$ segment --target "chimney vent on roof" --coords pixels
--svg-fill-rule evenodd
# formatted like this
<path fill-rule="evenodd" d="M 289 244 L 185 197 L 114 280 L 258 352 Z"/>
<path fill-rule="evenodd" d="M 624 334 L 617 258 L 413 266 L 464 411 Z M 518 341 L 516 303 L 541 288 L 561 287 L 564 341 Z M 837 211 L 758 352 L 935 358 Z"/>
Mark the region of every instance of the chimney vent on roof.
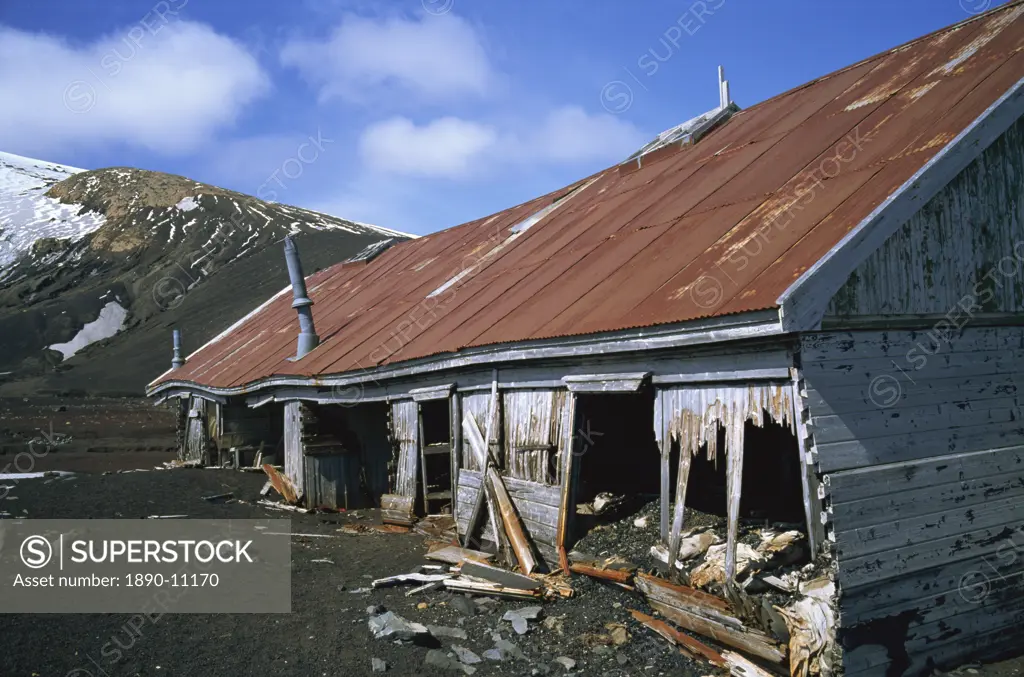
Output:
<path fill-rule="evenodd" d="M 720 95 L 720 101 L 719 108 L 725 108 L 732 102 L 729 90 L 729 85 L 728 81 L 724 79 L 724 68 L 720 65 L 718 68 L 719 89 Z"/>
<path fill-rule="evenodd" d="M 290 235 L 285 237 L 284 251 L 294 298 L 292 306 L 297 310 L 300 328 L 297 344 L 297 352 L 293 359 L 298 360 L 314 349 L 319 343 L 319 338 L 315 331 L 314 323 L 311 308 L 313 302 L 308 298 L 306 286 L 297 248 L 293 239 Z"/>
<path fill-rule="evenodd" d="M 177 369 L 184 365 L 185 361 L 182 354 L 181 331 L 175 328 L 172 333 L 173 339 L 173 346 L 172 369 Z"/>

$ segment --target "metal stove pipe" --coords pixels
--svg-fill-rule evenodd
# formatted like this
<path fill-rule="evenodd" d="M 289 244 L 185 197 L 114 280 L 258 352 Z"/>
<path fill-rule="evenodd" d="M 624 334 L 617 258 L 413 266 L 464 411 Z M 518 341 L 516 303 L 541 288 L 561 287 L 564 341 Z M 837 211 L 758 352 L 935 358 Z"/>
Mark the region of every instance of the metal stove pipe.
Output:
<path fill-rule="evenodd" d="M 306 286 L 297 248 L 293 239 L 290 235 L 285 237 L 284 249 L 290 281 L 293 291 L 294 300 L 291 306 L 297 310 L 300 328 L 295 359 L 300 359 L 314 349 L 319 343 L 319 338 L 315 331 L 314 322 L 311 309 L 313 302 L 308 298 Z"/>

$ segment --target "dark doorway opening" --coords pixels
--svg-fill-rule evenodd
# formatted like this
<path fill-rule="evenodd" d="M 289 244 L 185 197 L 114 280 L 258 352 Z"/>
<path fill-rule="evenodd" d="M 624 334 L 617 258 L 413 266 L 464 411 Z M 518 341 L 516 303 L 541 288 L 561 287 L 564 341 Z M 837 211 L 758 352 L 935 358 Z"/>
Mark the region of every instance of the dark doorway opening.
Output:
<path fill-rule="evenodd" d="M 421 504 L 426 514 L 452 514 L 452 482 L 451 407 L 449 398 L 420 402 L 421 475 L 419 483 L 417 502 Z"/>
<path fill-rule="evenodd" d="M 775 523 L 802 523 L 804 519 L 803 496 L 798 442 L 791 429 L 776 422 L 766 412 L 762 412 L 764 426 L 758 426 L 749 421 L 744 424 L 743 482 L 740 505 L 740 518 Z M 727 489 L 725 443 L 724 429 L 719 425 L 717 442 L 718 458 L 708 459 L 706 445 L 692 458 L 685 503 L 688 509 L 724 518 L 727 514 Z M 671 464 L 673 503 L 678 463 L 678 455 Z M 693 524 L 688 513 L 685 523 Z M 677 444 L 673 443 L 673 451 L 677 453 Z"/>
<path fill-rule="evenodd" d="M 659 496 L 660 486 L 661 458 L 653 427 L 654 390 L 646 389 L 638 393 L 620 394 L 577 394 L 573 452 L 576 456 L 574 464 L 574 505 L 568 506 L 575 514 L 568 541 L 573 542 L 598 524 L 622 519 L 635 513 Z"/>

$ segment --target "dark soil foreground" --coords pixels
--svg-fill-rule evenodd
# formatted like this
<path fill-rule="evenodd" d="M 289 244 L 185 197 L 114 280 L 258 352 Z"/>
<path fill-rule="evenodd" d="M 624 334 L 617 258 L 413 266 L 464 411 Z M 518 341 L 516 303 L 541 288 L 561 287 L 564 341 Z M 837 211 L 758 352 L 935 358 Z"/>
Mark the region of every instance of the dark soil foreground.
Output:
<path fill-rule="evenodd" d="M 465 629 L 467 640 L 443 640 L 443 649 L 453 642 L 480 654 L 495 646 L 494 631 L 521 648 L 527 659 L 477 663 L 477 675 L 570 674 L 553 660 L 564 655 L 577 661 L 574 675 L 713 675 L 710 665 L 698 665 L 679 655 L 665 641 L 635 623 L 626 609 L 635 608 L 650 612 L 639 596 L 584 579 L 574 579 L 580 593 L 572 599 L 544 603 L 545 617 L 560 617 L 561 629 L 532 622 L 529 634 L 518 637 L 508 622 L 500 620 L 506 610 L 528 605 L 505 600 L 479 606 L 479 614 L 469 618 L 452 606 L 455 595 L 437 591 L 406 597 L 407 587 L 362 592 L 373 578 L 414 571 L 427 549 L 421 536 L 384 534 L 353 535 L 336 533 L 341 523 L 371 521 L 373 515 L 313 514 L 293 516 L 293 532 L 336 534 L 336 538 L 292 538 L 292 614 L 164 615 L 134 636 L 127 628 L 130 615 L 0 615 L 0 676 L 83 677 L 106 675 L 259 675 L 290 676 L 371 675 L 371 657 L 385 660 L 392 675 L 438 675 L 459 673 L 423 664 L 429 648 L 374 640 L 369 632 L 367 606 L 381 605 L 414 622 Z M 20 481 L 10 493 L 16 499 L 2 502 L 4 511 L 31 518 L 141 518 L 155 514 L 184 514 L 196 518 L 276 518 L 282 515 L 250 504 L 211 504 L 200 497 L 233 491 L 236 498 L 254 501 L 265 479 L 261 475 L 223 470 L 189 470 L 183 469 Z M 590 646 L 583 634 L 606 634 L 608 622 L 625 624 L 631 639 L 621 647 Z M 100 651 L 112 642 L 125 648 L 121 660 L 112 664 Z M 333 564 L 310 561 L 329 558 Z"/>
<path fill-rule="evenodd" d="M 376 522 L 376 514 L 366 513 L 292 515 L 292 532 L 330 534 L 331 538 L 292 537 L 292 614 L 166 614 L 134 631 L 130 628 L 131 614 L 0 614 L 0 677 L 194 676 L 198 675 L 357 676 L 372 675 L 371 658 L 384 659 L 388 675 L 450 675 L 462 673 L 425 664 L 428 647 L 374 640 L 368 628 L 367 607 L 380 605 L 413 622 L 466 630 L 467 640 L 442 639 L 436 646 L 446 650 L 454 643 L 481 655 L 495 645 L 494 632 L 511 641 L 525 653 L 525 659 L 487 660 L 476 665 L 476 675 L 569 675 L 610 677 L 721 674 L 718 670 L 683 657 L 647 629 L 632 621 L 629 608 L 651 611 L 638 595 L 576 576 L 572 582 L 578 594 L 571 599 L 544 603 L 544 622 L 531 622 L 529 634 L 519 637 L 502 617 L 507 610 L 529 605 L 513 601 L 474 602 L 478 613 L 467 617 L 464 598 L 438 591 L 406 596 L 409 586 L 369 591 L 370 579 L 414 571 L 422 563 L 426 548 L 423 537 L 411 534 L 344 534 L 337 531 L 342 524 Z M 19 481 L 0 504 L 2 511 L 29 518 L 141 518 L 156 514 L 185 514 L 192 518 L 279 518 L 287 513 L 271 512 L 253 504 L 264 481 L 263 475 L 224 470 L 178 470 L 76 475 L 69 479 L 50 478 Z M 996 665 L 963 667 L 952 674 L 1009 677 L 1024 674 L 1024 659 Z M 608 633 L 606 623 L 619 623 L 627 629 L 629 641 L 618 647 L 596 645 L 589 639 Z M 228 492 L 246 503 L 209 503 L 200 497 Z M 134 454 L 86 454 L 87 460 L 119 457 L 142 458 Z M 577 661 L 571 672 L 553 662 L 561 656 Z"/>

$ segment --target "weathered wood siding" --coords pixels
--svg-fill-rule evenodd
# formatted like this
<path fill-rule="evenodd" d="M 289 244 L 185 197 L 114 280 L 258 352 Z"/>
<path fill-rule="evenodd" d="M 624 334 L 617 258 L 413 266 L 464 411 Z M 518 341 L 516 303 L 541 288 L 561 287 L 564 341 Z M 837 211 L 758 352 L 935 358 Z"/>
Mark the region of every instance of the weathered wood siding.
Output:
<path fill-rule="evenodd" d="M 366 502 L 360 490 L 360 459 L 357 453 L 341 453 L 325 455 L 305 455 L 305 503 L 308 508 L 351 509 L 366 507 Z"/>
<path fill-rule="evenodd" d="M 826 316 L 867 316 L 921 314 L 946 314 L 964 306 L 975 309 L 970 314 L 985 312 L 1012 312 L 1024 309 L 1024 271 L 1020 270 L 1024 255 L 1024 119 L 1019 120 L 858 267 L 830 303 Z"/>
<path fill-rule="evenodd" d="M 565 417 L 568 392 L 564 390 L 546 389 L 509 390 L 502 394 L 504 431 L 503 474 L 514 478 L 553 485 L 560 483 L 559 460 L 566 438 L 563 432 L 567 424 Z"/>
<path fill-rule="evenodd" d="M 284 472 L 294 484 L 297 490 L 304 491 L 305 476 L 304 459 L 302 448 L 302 418 L 301 414 L 302 404 L 297 401 L 291 401 L 284 404 Z"/>
<path fill-rule="evenodd" d="M 391 429 L 393 438 L 398 447 L 399 453 L 395 485 L 392 493 L 403 496 L 415 498 L 417 493 L 417 473 L 419 466 L 419 430 L 418 403 L 411 400 L 405 400 L 392 403 L 391 408 Z"/>
<path fill-rule="evenodd" d="M 488 429 L 488 413 L 490 409 L 491 395 L 489 391 L 479 391 L 470 393 L 460 394 L 462 415 L 470 414 L 484 434 Z M 467 448 L 461 449 L 462 469 L 480 472 L 482 469 L 474 454 Z M 500 412 L 496 411 L 494 416 L 500 421 Z M 496 424 L 494 430 L 498 429 Z"/>
<path fill-rule="evenodd" d="M 556 549 L 558 517 L 558 507 L 560 499 L 560 487 L 506 477 L 505 484 L 527 531 L 534 544 L 550 566 L 557 566 L 558 560 Z M 462 469 L 459 478 L 459 488 L 456 515 L 459 533 L 464 533 L 481 485 L 481 472 Z M 495 542 L 493 527 L 488 519 L 484 532 L 484 539 Z"/>
<path fill-rule="evenodd" d="M 1024 410 L 1018 388 L 1024 373 L 1024 327 L 966 327 L 958 331 L 862 331 L 808 335 L 803 338 L 801 355 L 811 457 L 822 474 L 825 511 L 839 566 L 841 624 L 847 674 L 918 674 L 931 661 L 942 668 L 968 660 L 995 657 L 1024 641 L 1024 532 Z"/>

